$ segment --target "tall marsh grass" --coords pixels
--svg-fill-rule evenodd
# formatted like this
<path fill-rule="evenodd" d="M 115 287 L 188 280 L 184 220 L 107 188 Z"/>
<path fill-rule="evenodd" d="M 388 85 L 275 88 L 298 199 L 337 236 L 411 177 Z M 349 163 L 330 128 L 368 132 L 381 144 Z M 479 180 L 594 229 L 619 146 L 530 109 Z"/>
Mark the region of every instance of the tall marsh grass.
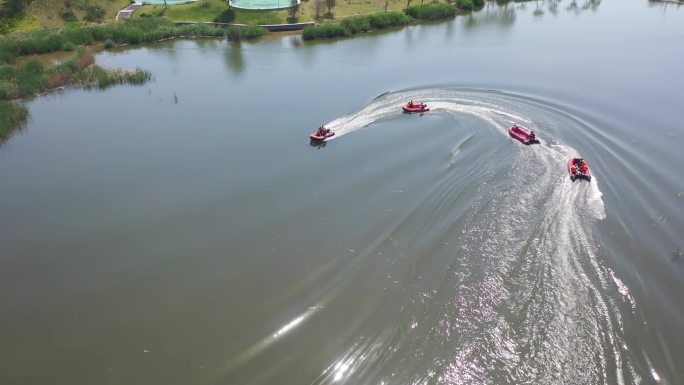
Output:
<path fill-rule="evenodd" d="M 456 15 L 456 9 L 452 4 L 436 3 L 430 3 L 432 4 L 417 5 L 409 7 L 407 11 L 408 15 L 416 19 L 427 20 L 434 20 L 452 18 Z"/>
<path fill-rule="evenodd" d="M 7 140 L 17 131 L 24 127 L 28 120 L 29 115 L 26 107 L 21 104 L 4 101 L 0 101 L 0 144 L 4 143 Z"/>
<path fill-rule="evenodd" d="M 414 20 L 403 12 L 395 11 L 390 11 L 361 16 L 355 16 L 344 19 L 338 23 L 328 23 L 317 26 L 306 27 L 303 31 L 303 40 L 309 40 L 330 38 L 353 35 L 357 33 L 409 24 Z"/>
<path fill-rule="evenodd" d="M 202 24 L 186 25 L 179 26 L 170 21 L 159 18 L 142 18 L 138 19 L 131 19 L 121 23 L 104 24 L 91 26 L 78 26 L 55 30 L 45 30 L 14 35 L 12 39 L 0 39 L 0 64 L 11 62 L 15 58 L 21 56 L 54 52 L 75 46 L 90 45 L 97 43 L 111 42 L 115 44 L 136 44 L 156 41 L 174 37 L 223 37 L 235 40 L 242 39 L 253 39 L 261 36 L 268 32 L 264 28 L 256 26 L 250 27 L 233 27 L 225 29 Z"/>
<path fill-rule="evenodd" d="M 70 59 L 53 66 L 47 67 L 35 60 L 29 60 L 21 66 L 0 65 L 0 100 L 11 100 L 29 97 L 54 88 L 66 86 L 99 87 L 104 88 L 118 84 L 141 84 L 149 80 L 152 76 L 149 72 L 139 69 L 132 71 L 113 69 L 107 69 L 94 65 L 94 55 L 92 51 L 81 47 L 77 49 L 75 55 Z"/>

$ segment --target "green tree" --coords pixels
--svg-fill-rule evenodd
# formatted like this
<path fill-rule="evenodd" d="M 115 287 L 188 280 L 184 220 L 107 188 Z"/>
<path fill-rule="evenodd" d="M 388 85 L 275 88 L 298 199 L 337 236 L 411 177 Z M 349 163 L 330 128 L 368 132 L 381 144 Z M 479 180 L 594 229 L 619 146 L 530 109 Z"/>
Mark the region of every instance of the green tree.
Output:
<path fill-rule="evenodd" d="M 299 9 L 299 4 L 298 0 L 291 0 L 290 3 L 290 7 L 288 10 L 290 18 L 289 22 L 295 23 L 297 20 L 297 13 Z"/>
<path fill-rule="evenodd" d="M 328 11 L 328 15 L 331 19 L 333 16 L 332 10 L 336 5 L 336 0 L 326 0 L 326 4 Z"/>
<path fill-rule="evenodd" d="M 315 18 L 316 20 L 320 20 L 320 13 L 323 8 L 322 0 L 315 0 L 314 4 Z"/>
<path fill-rule="evenodd" d="M 32 0 L 0 0 L 0 14 L 16 14 L 21 13 L 24 9 Z"/>

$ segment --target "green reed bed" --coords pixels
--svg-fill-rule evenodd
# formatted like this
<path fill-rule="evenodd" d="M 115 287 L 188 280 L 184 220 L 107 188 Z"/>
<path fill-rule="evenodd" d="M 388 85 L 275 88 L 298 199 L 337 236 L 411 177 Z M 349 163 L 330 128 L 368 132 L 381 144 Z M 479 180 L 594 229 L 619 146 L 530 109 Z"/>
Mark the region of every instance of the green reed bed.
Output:
<path fill-rule="evenodd" d="M 414 19 L 402 12 L 396 11 L 390 11 L 362 16 L 356 16 L 344 19 L 338 23 L 328 23 L 318 26 L 306 27 L 303 31 L 303 40 L 309 40 L 353 35 L 357 33 L 409 24 Z"/>
<path fill-rule="evenodd" d="M 246 27 L 219 28 L 204 24 L 184 25 L 179 26 L 170 21 L 159 18 L 143 18 L 128 20 L 124 22 L 91 26 L 78 26 L 55 30 L 45 30 L 15 35 L 10 38 L 0 39 L 0 63 L 7 63 L 20 56 L 48 53 L 63 50 L 70 50 L 77 46 L 88 45 L 109 42 L 117 45 L 146 43 L 176 37 L 222 37 L 234 40 L 245 39 L 253 39 L 261 36 L 268 32 L 264 28 L 256 26 Z"/>
<path fill-rule="evenodd" d="M 129 71 L 114 69 L 105 69 L 95 65 L 92 52 L 83 48 L 79 48 L 71 59 L 52 66 L 46 66 L 35 60 L 30 60 L 20 66 L 0 65 L 0 100 L 10 100 L 30 97 L 54 88 L 66 86 L 76 86 L 105 88 L 117 84 L 141 84 L 148 80 L 151 76 L 149 72 L 140 69 Z"/>
<path fill-rule="evenodd" d="M 456 13 L 456 8 L 450 4 L 438 3 L 430 3 L 432 4 L 417 5 L 409 7 L 407 11 L 408 15 L 416 19 L 423 20 L 435 20 L 451 18 L 455 17 Z"/>
<path fill-rule="evenodd" d="M 458 9 L 465 11 L 471 11 L 481 9 L 483 8 L 485 4 L 485 0 L 457 0 L 455 4 Z"/>
<path fill-rule="evenodd" d="M 148 81 L 151 77 L 150 73 L 146 71 L 138 69 L 133 71 L 118 69 L 107 69 L 97 66 L 92 66 L 77 72 L 72 77 L 70 83 L 88 88 L 95 87 L 103 89 L 115 85 L 124 84 L 141 85 Z"/>
<path fill-rule="evenodd" d="M 0 144 L 4 143 L 6 140 L 10 138 L 12 134 L 24 127 L 28 119 L 28 111 L 24 105 L 5 101 L 0 101 Z"/>

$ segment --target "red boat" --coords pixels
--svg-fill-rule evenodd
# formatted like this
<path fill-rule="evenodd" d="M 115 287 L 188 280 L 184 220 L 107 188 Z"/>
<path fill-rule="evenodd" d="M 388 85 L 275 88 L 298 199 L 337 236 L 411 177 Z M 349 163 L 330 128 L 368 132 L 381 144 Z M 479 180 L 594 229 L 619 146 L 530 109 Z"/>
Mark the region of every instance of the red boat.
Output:
<path fill-rule="evenodd" d="M 516 139 L 527 145 L 536 143 L 540 143 L 533 131 L 527 131 L 524 127 L 514 124 L 509 130 L 509 135 L 515 139 Z"/>
<path fill-rule="evenodd" d="M 573 182 L 577 179 L 584 179 L 591 182 L 591 174 L 588 163 L 584 159 L 578 158 L 572 158 L 568 161 L 567 165 L 570 178 Z"/>
<path fill-rule="evenodd" d="M 314 132 L 310 135 L 310 139 L 318 141 L 322 141 L 326 139 L 335 135 L 335 132 L 330 130 L 331 129 L 323 129 L 325 130 L 325 134 L 320 133 L 320 131 L 318 130 Z"/>
<path fill-rule="evenodd" d="M 426 112 L 430 110 L 427 105 L 428 104 L 420 103 L 416 103 L 410 102 L 403 106 L 402 107 L 403 111 L 409 113 L 419 113 Z"/>

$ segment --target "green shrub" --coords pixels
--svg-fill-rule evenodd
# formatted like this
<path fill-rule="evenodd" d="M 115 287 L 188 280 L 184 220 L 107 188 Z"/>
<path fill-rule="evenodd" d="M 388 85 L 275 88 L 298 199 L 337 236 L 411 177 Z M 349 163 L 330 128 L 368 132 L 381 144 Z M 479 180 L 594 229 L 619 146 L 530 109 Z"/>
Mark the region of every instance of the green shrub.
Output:
<path fill-rule="evenodd" d="M 412 17 L 416 19 L 433 20 L 441 19 L 450 18 L 454 17 L 456 13 L 456 9 L 452 5 L 448 4 L 440 3 L 431 3 L 433 4 L 428 4 L 412 6 L 407 10 L 407 14 Z M 476 0 L 479 1 L 485 1 L 483 0 Z"/>
<path fill-rule="evenodd" d="M 354 16 L 356 17 L 351 17 L 344 19 L 340 22 L 340 26 L 346 30 L 353 34 L 361 32 L 366 32 L 371 30 L 371 26 L 367 17 L 363 16 Z"/>
<path fill-rule="evenodd" d="M 71 9 L 62 9 L 59 11 L 59 15 L 65 22 L 69 22 L 78 21 L 77 17 L 76 16 Z"/>
<path fill-rule="evenodd" d="M 114 47 L 115 45 L 115 44 L 111 39 L 107 39 L 104 43 L 104 48 L 106 49 L 110 49 Z"/>
<path fill-rule="evenodd" d="M 76 49 L 76 45 L 68 41 L 63 43 L 61 48 L 63 52 L 64 51 L 72 51 Z"/>
<path fill-rule="evenodd" d="M 409 16 L 402 12 L 396 11 L 392 11 L 388 12 L 383 12 L 372 14 L 367 16 L 370 24 L 372 28 L 376 29 L 380 29 L 389 27 L 409 24 L 413 20 Z"/>
<path fill-rule="evenodd" d="M 249 26 L 247 27 L 243 27 L 239 28 L 241 35 L 242 39 L 254 39 L 262 36 L 268 33 L 268 30 L 263 27 L 259 26 Z"/>
<path fill-rule="evenodd" d="M 0 82 L 0 100 L 5 100 L 10 98 L 10 86 L 11 85 Z"/>
<path fill-rule="evenodd" d="M 348 31 L 341 26 L 337 24 L 324 24 L 320 26 L 305 27 L 303 31 L 303 40 L 310 40 L 324 38 L 329 38 L 345 36 L 348 34 Z"/>
<path fill-rule="evenodd" d="M 227 23 L 232 23 L 235 19 L 235 11 L 232 9 L 227 9 L 218 15 L 214 20 L 214 22 Z"/>
<path fill-rule="evenodd" d="M 9 65 L 0 65 L 0 81 L 5 80 L 11 79 L 14 75 L 15 70 L 13 66 Z"/>
<path fill-rule="evenodd" d="M 346 36 L 361 32 L 366 32 L 375 29 L 381 29 L 410 23 L 413 19 L 402 12 L 392 11 L 378 13 L 365 16 L 357 16 L 344 19 L 338 24 L 330 23 L 312 27 L 306 27 L 303 32 L 303 39 L 308 40 Z"/>
<path fill-rule="evenodd" d="M 90 5 L 85 8 L 85 13 L 84 20 L 91 22 L 94 22 L 103 20 L 105 16 L 105 10 L 99 6 L 95 5 Z"/>
<path fill-rule="evenodd" d="M 45 68 L 43 64 L 35 59 L 30 59 L 32 60 L 28 60 L 21 68 L 21 71 L 25 72 L 28 74 L 35 75 L 39 74 L 43 72 Z"/>
<path fill-rule="evenodd" d="M 2 0 L 0 0 L 0 34 L 5 34 L 13 32 L 20 32 L 34 30 L 42 28 L 42 23 L 33 15 L 23 13 L 7 15 L 2 15 Z"/>
<path fill-rule="evenodd" d="M 474 7 L 473 0 L 457 0 L 457 7 L 462 10 L 470 11 L 474 9 Z"/>
<path fill-rule="evenodd" d="M 15 132 L 23 127 L 28 120 L 28 110 L 23 105 L 15 103 L 0 101 L 0 143 L 5 142 Z M 0 85 L 0 91 L 2 88 Z"/>

